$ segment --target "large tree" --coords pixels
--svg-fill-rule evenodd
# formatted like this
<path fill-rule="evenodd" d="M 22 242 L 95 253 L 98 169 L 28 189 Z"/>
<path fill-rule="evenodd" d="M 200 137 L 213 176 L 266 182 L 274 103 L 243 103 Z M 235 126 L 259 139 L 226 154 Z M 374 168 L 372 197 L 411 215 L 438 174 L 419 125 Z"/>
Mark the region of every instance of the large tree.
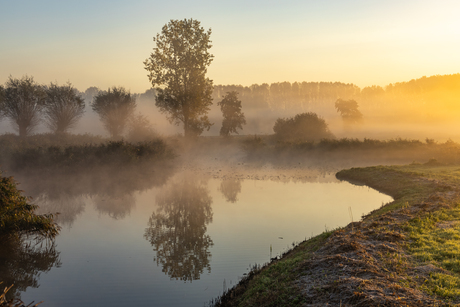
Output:
<path fill-rule="evenodd" d="M 40 113 L 45 103 L 46 95 L 44 88 L 36 83 L 35 82 L 32 77 L 25 76 L 20 79 L 15 79 L 10 76 L 5 85 L 3 93 L 3 112 L 4 116 L 11 120 L 14 128 L 19 131 L 19 136 L 25 136 L 31 133 L 35 127 L 40 123 Z"/>
<path fill-rule="evenodd" d="M 77 90 L 69 83 L 65 85 L 61 86 L 51 83 L 49 87 L 46 90 L 47 96 L 44 110 L 43 110 L 45 122 L 50 129 L 56 133 L 63 133 L 75 126 L 84 113 L 85 103 L 82 97 L 77 94 Z"/>
<path fill-rule="evenodd" d="M 108 89 L 108 91 L 101 91 L 95 96 L 92 104 L 92 108 L 99 116 L 104 126 L 113 138 L 119 137 L 123 132 L 129 118 L 133 113 L 136 107 L 136 101 L 135 97 L 131 95 L 129 91 L 127 91 L 122 87 L 113 87 Z"/>
<path fill-rule="evenodd" d="M 237 129 L 243 129 L 242 125 L 246 124 L 246 122 L 244 114 L 241 110 L 242 107 L 241 102 L 238 98 L 238 92 L 232 91 L 226 94 L 222 100 L 218 104 L 221 108 L 223 116 L 222 126 L 220 130 L 220 136 L 228 136 L 232 133 L 238 133 Z"/>
<path fill-rule="evenodd" d="M 183 124 L 185 137 L 200 135 L 204 129 L 208 130 L 212 125 L 206 115 L 212 102 L 212 92 L 213 88 L 212 81 L 205 76 L 213 57 L 208 51 L 211 47 L 210 35 L 212 29 L 206 30 L 200 26 L 200 22 L 192 19 L 171 20 L 154 39 L 156 46 L 148 59 L 144 62 L 145 68 L 149 73 L 148 77 L 152 85 L 157 91 L 156 105 L 162 113 L 166 114 L 169 121 L 177 125 Z"/>

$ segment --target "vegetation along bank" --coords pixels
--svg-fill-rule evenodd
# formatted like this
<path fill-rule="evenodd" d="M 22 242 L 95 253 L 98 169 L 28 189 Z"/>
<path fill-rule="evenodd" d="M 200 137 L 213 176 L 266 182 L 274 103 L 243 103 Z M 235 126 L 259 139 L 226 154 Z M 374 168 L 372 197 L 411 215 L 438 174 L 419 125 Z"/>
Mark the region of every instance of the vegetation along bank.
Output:
<path fill-rule="evenodd" d="M 449 306 L 460 304 L 460 205 L 460 165 L 444 165 L 432 160 L 427 163 L 402 166 L 380 166 L 343 170 L 336 174 L 339 179 L 362 183 L 392 196 L 395 200 L 364 216 L 360 222 L 352 222 L 346 227 L 323 233 L 300 244 L 283 256 L 262 267 L 255 267 L 240 283 L 209 304 L 215 306 L 423 306 Z"/>

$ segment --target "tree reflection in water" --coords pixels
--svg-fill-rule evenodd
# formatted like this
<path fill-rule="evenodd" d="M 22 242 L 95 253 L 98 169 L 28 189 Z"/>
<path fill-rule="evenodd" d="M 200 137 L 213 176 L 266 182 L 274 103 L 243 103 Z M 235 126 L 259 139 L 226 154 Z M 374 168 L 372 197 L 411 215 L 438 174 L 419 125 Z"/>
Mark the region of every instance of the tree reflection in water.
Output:
<path fill-rule="evenodd" d="M 100 212 L 106 214 L 112 218 L 117 220 L 125 218 L 126 216 L 130 214 L 132 208 L 134 208 L 136 201 L 134 195 L 131 194 L 119 195 L 115 193 L 111 195 L 97 195 L 93 198 L 96 210 Z"/>
<path fill-rule="evenodd" d="M 226 179 L 222 180 L 219 190 L 221 192 L 228 202 L 234 203 L 238 201 L 237 195 L 241 192 L 241 182 L 239 179 L 231 178 L 230 179 Z"/>
<path fill-rule="evenodd" d="M 191 281 L 199 279 L 205 268 L 211 272 L 210 261 L 211 254 L 209 249 L 213 244 L 210 236 L 206 234 L 208 224 L 212 222 L 212 199 L 205 184 L 193 178 L 187 176 L 182 178 L 180 182 L 175 182 L 165 189 L 156 197 L 157 209 L 150 218 L 144 236 L 151 244 L 156 252 L 156 263 L 162 265 L 162 271 L 172 278 L 187 281 Z"/>
<path fill-rule="evenodd" d="M 54 240 L 28 240 L 20 236 L 0 237 L 1 246 L 0 251 L 0 278 L 1 286 L 5 287 L 14 284 L 14 286 L 7 294 L 7 300 L 15 298 L 20 299 L 20 292 L 25 291 L 28 287 L 39 288 L 38 278 L 42 272 L 47 272 L 54 266 L 59 267 L 61 264 L 59 254 L 56 250 L 56 246 Z"/>

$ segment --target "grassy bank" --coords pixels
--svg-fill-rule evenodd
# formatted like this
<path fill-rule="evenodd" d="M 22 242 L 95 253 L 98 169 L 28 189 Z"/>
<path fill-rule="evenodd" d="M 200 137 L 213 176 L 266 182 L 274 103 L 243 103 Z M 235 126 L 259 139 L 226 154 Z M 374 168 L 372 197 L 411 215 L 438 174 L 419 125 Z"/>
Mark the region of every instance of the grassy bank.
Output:
<path fill-rule="evenodd" d="M 336 176 L 340 179 L 364 183 L 393 197 L 394 201 L 365 216 L 363 220 L 313 238 L 300 244 L 280 259 L 254 271 L 210 305 L 219 306 L 322 306 L 328 304 L 332 306 L 431 306 L 454 305 L 460 303 L 460 195 L 460 165 L 444 165 L 432 160 L 425 164 L 414 164 L 403 166 L 355 168 L 339 172 Z"/>
<path fill-rule="evenodd" d="M 165 141 L 159 138 L 141 142 L 132 143 L 121 140 L 115 141 L 89 135 L 56 134 L 41 134 L 22 138 L 15 135 L 4 134 L 0 136 L 0 164 L 2 168 L 14 171 L 47 170 L 70 171 L 88 169 L 94 170 L 94 167 L 104 166 L 117 167 L 131 167 L 142 162 L 155 162 L 169 160 L 175 157 L 172 149 L 167 145 Z"/>

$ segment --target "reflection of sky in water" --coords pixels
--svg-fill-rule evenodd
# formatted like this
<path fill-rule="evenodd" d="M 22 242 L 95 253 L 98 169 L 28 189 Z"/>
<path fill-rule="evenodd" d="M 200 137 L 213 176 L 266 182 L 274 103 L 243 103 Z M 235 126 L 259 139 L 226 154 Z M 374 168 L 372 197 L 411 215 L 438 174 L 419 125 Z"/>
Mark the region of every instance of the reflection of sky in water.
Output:
<path fill-rule="evenodd" d="M 220 294 L 223 289 L 224 280 L 227 287 L 234 285 L 251 264 L 268 262 L 270 255 L 270 244 L 273 249 L 272 256 L 278 255 L 294 242 L 299 242 L 312 235 L 351 222 L 347 208 L 351 207 L 355 221 L 360 219 L 361 215 L 392 199 L 366 187 L 352 185 L 346 182 L 304 183 L 246 180 L 237 183 L 216 179 L 198 180 L 177 175 L 163 188 L 153 188 L 140 193 L 136 192 L 126 198 L 129 209 L 123 211 L 119 201 L 115 203 L 117 211 L 111 213 L 104 197 L 82 197 L 75 204 L 85 203 L 83 209 L 74 211 L 79 214 L 73 219 L 70 227 L 64 227 L 56 240 L 57 248 L 60 252 L 62 266 L 41 275 L 38 289 L 29 289 L 21 295 L 24 302 L 45 300 L 46 306 L 94 306 L 105 305 L 116 306 L 137 305 L 160 306 L 199 306 Z M 204 227 L 194 236 L 208 236 L 213 244 L 208 247 L 211 272 L 207 271 L 205 263 L 199 279 L 191 281 L 177 280 L 162 272 L 162 263 L 157 264 L 156 255 L 150 242 L 144 237 L 153 213 L 163 212 L 156 202 L 168 187 L 182 182 L 189 187 L 194 185 L 205 187 L 208 194 L 202 197 L 212 199 L 212 222 L 204 222 Z M 187 194 L 179 189 L 169 194 Z M 163 231 L 172 230 L 166 226 Z"/>

